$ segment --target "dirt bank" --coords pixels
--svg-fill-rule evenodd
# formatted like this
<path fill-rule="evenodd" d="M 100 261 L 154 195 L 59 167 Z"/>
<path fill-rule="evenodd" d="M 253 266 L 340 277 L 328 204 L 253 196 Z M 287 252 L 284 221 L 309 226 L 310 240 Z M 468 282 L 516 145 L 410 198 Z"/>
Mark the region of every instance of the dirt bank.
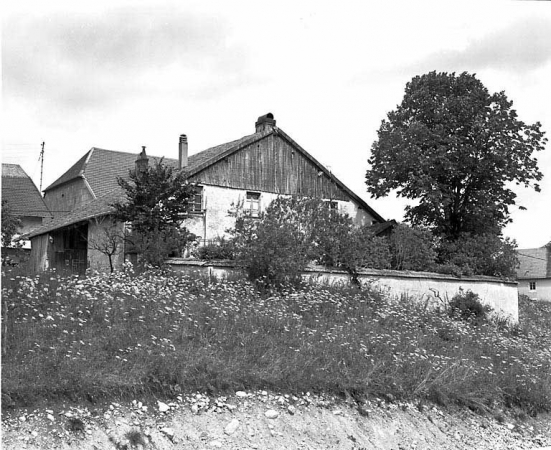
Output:
<path fill-rule="evenodd" d="M 536 419 L 509 415 L 480 415 L 467 410 L 446 410 L 430 405 L 418 405 L 372 399 L 359 406 L 356 402 L 307 394 L 300 396 L 239 392 L 229 397 L 210 398 L 204 395 L 179 396 L 172 402 L 164 403 L 151 399 L 147 402 L 109 403 L 100 405 L 78 406 L 66 404 L 49 405 L 36 409 L 12 409 L 4 412 L 2 418 L 2 443 L 4 449 L 173 449 L 354 449 L 358 450 L 487 449 L 530 449 L 551 446 L 551 416 L 540 416 Z"/>

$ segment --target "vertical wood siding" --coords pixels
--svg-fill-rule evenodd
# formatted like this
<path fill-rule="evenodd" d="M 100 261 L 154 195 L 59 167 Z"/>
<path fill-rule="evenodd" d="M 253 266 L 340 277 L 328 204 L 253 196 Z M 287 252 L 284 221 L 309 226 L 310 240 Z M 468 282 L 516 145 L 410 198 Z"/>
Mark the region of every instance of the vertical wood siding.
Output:
<path fill-rule="evenodd" d="M 29 262 L 29 269 L 32 274 L 44 271 L 48 268 L 48 247 L 49 245 L 48 234 L 44 234 L 32 238 L 31 242 L 32 244 Z"/>
<path fill-rule="evenodd" d="M 302 196 L 349 201 L 349 197 L 324 173 L 320 174 L 319 169 L 285 140 L 279 136 L 270 135 L 266 138 L 240 150 L 206 169 L 194 176 L 193 180 L 203 183 L 226 187 L 288 195 L 296 194 Z"/>
<path fill-rule="evenodd" d="M 55 217 L 70 211 L 83 204 L 93 200 L 93 197 L 82 179 L 77 179 L 55 188 L 54 188 L 46 192 L 44 199 L 47 206 L 54 216 Z"/>

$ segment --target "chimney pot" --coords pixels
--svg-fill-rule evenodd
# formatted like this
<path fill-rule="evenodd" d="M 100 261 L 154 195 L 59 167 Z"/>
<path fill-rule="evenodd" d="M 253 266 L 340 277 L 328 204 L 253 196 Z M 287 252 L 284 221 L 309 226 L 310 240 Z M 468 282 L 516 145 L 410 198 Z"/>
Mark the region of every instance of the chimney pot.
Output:
<path fill-rule="evenodd" d="M 255 124 L 256 131 L 257 133 L 271 130 L 275 127 L 276 123 L 276 119 L 275 121 L 274 116 L 271 112 L 267 114 L 259 117 L 256 123 Z"/>

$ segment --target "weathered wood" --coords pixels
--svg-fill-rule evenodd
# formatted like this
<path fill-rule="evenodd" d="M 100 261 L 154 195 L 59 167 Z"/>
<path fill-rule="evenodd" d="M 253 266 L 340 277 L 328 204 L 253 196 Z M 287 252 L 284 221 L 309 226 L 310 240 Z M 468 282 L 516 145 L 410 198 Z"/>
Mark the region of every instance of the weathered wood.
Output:
<path fill-rule="evenodd" d="M 47 206 L 54 216 L 58 216 L 73 210 L 73 209 L 94 199 L 83 178 L 79 178 L 70 182 L 53 188 L 45 193 L 44 200 Z"/>
<path fill-rule="evenodd" d="M 209 167 L 192 177 L 193 181 L 220 186 L 288 195 L 294 194 L 304 196 L 348 201 L 349 197 L 330 178 L 286 141 L 277 135 L 271 135 L 266 138 L 252 144 L 238 152 L 232 154 L 223 160 Z"/>

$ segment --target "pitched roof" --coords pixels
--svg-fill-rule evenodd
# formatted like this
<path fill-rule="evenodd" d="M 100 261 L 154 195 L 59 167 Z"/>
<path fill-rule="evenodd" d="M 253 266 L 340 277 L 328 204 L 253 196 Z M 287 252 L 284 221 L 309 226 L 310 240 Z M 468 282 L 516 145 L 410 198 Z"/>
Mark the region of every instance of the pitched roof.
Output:
<path fill-rule="evenodd" d="M 517 270 L 517 279 L 530 279 L 551 278 L 551 249 L 549 245 L 532 249 L 519 249 L 517 250 L 519 261 L 519 267 Z"/>
<path fill-rule="evenodd" d="M 378 223 L 370 226 L 369 229 L 375 236 L 381 236 L 385 234 L 385 233 L 389 233 L 398 225 L 395 219 L 392 220 Z"/>
<path fill-rule="evenodd" d="M 45 192 L 53 188 L 80 176 L 86 179 L 92 190 L 93 194 L 97 197 L 118 188 L 117 177 L 127 175 L 129 170 L 134 169 L 137 153 L 129 153 L 102 149 L 94 147 L 76 163 L 63 175 L 45 190 Z M 274 126 L 263 131 L 259 131 L 236 140 L 213 147 L 189 156 L 188 161 L 187 172 L 190 177 L 196 175 L 206 168 L 247 146 L 272 134 L 277 135 L 286 140 L 330 178 L 351 198 L 380 222 L 385 222 L 384 218 L 375 211 L 360 197 L 353 192 L 340 180 L 278 127 Z M 165 163 L 173 167 L 178 167 L 178 159 L 164 158 Z"/>
<path fill-rule="evenodd" d="M 15 164 L 2 164 L 2 199 L 7 200 L 14 215 L 18 216 L 37 217 L 50 217 L 51 215 L 39 191 L 31 179 L 19 165 Z"/>
<path fill-rule="evenodd" d="M 125 177 L 129 171 L 135 168 L 137 153 L 130 153 L 93 147 L 66 172 L 59 178 L 46 188 L 45 192 L 72 180 L 76 178 L 86 178 L 95 196 L 99 197 L 118 187 L 117 176 Z M 231 142 L 216 146 L 189 156 L 187 169 L 190 174 L 196 173 L 198 169 L 209 163 L 218 155 L 255 135 L 251 135 Z M 163 161 L 174 168 L 178 168 L 178 159 L 164 158 Z M 162 158 L 149 156 L 156 161 Z M 254 133 L 260 135 L 263 133 Z"/>
<path fill-rule="evenodd" d="M 68 214 L 56 217 L 43 226 L 34 229 L 24 237 L 31 238 L 58 229 L 97 217 L 105 216 L 113 212 L 113 203 L 126 200 L 126 196 L 121 188 L 117 188 L 101 196 L 76 208 Z"/>

